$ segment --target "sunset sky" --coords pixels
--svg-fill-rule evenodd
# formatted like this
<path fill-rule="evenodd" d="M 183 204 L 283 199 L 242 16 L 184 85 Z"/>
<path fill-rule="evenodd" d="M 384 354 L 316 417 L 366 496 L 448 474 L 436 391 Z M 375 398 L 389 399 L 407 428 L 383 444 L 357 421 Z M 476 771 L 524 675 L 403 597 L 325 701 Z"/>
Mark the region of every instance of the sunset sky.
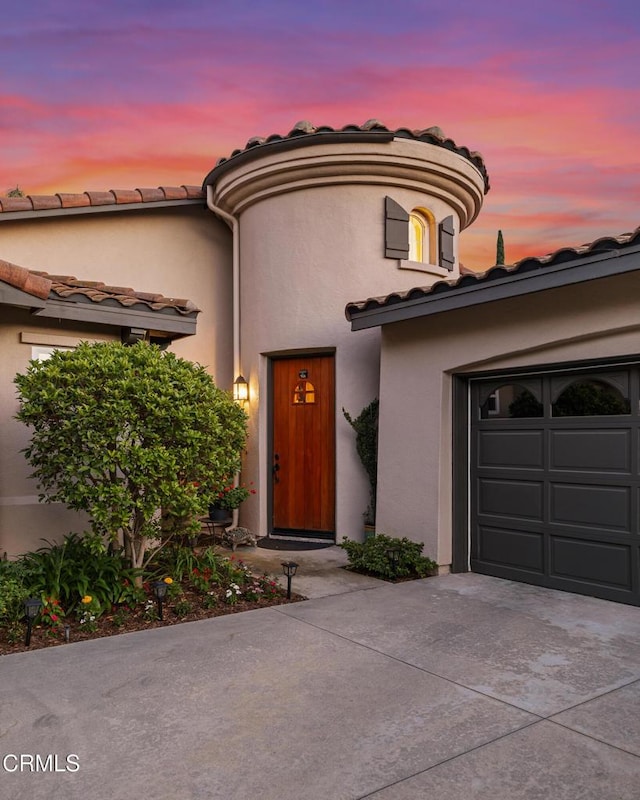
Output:
<path fill-rule="evenodd" d="M 478 220 L 462 237 L 462 261 L 480 269 L 494 263 L 496 230 L 503 229 L 507 261 L 632 230 L 640 224 L 640 3 L 636 0 L 452 0 L 448 3 L 432 0 L 317 0 L 311 4 L 292 0 L 170 0 L 34 0 L 30 4 L 5 0 L 0 31 L 0 194 L 17 185 L 27 194 L 200 183 L 216 161 L 255 135 L 286 134 L 298 120 L 337 127 L 375 117 L 391 128 L 440 126 L 446 135 L 484 156 L 492 186 Z"/>

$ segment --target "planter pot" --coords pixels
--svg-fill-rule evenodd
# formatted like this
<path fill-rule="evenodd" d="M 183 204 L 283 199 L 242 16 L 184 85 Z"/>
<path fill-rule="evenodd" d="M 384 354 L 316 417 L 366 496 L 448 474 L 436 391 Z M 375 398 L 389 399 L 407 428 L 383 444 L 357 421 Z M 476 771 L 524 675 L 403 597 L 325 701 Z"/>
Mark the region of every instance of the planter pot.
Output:
<path fill-rule="evenodd" d="M 224 521 L 232 518 L 232 514 L 231 510 L 223 509 L 215 505 L 209 505 L 209 519 L 212 521 Z"/>

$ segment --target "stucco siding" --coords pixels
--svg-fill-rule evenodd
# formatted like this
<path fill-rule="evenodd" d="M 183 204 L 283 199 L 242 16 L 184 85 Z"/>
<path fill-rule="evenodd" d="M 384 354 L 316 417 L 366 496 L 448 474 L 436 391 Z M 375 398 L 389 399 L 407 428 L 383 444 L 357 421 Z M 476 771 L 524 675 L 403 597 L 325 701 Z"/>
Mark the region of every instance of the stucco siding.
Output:
<path fill-rule="evenodd" d="M 219 384 L 229 389 L 232 381 L 231 316 L 231 234 L 227 226 L 202 207 L 188 206 L 183 208 L 154 209 L 142 207 L 133 211 L 13 221 L 3 219 L 0 223 L 0 257 L 23 267 L 133 288 L 140 291 L 157 292 L 169 297 L 188 298 L 200 308 L 195 336 L 176 341 L 171 349 L 179 355 L 207 366 Z"/>

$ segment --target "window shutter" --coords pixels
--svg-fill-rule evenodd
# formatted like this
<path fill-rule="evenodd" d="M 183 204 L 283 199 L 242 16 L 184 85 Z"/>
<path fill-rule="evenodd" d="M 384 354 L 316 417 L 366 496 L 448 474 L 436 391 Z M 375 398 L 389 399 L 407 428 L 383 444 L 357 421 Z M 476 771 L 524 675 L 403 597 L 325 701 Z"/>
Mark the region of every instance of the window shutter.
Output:
<path fill-rule="evenodd" d="M 455 261 L 454 256 L 454 238 L 455 234 L 452 216 L 448 216 L 442 220 L 439 226 L 439 265 L 449 271 L 453 270 Z"/>
<path fill-rule="evenodd" d="M 409 254 L 409 214 L 396 202 L 387 196 L 385 199 L 385 257 L 390 258 L 407 259 Z"/>

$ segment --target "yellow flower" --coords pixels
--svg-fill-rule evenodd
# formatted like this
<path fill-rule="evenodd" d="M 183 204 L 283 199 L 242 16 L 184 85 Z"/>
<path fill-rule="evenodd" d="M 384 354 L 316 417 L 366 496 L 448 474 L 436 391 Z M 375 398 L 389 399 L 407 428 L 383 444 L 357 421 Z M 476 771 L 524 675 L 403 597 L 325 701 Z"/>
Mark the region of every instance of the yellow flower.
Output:
<path fill-rule="evenodd" d="M 165 577 L 164 580 L 165 583 L 169 585 L 173 583 L 173 579 L 170 577 Z"/>
<path fill-rule="evenodd" d="M 81 602 L 84 604 L 88 604 L 92 602 L 92 596 L 88 595 L 86 595 L 82 598 Z"/>

